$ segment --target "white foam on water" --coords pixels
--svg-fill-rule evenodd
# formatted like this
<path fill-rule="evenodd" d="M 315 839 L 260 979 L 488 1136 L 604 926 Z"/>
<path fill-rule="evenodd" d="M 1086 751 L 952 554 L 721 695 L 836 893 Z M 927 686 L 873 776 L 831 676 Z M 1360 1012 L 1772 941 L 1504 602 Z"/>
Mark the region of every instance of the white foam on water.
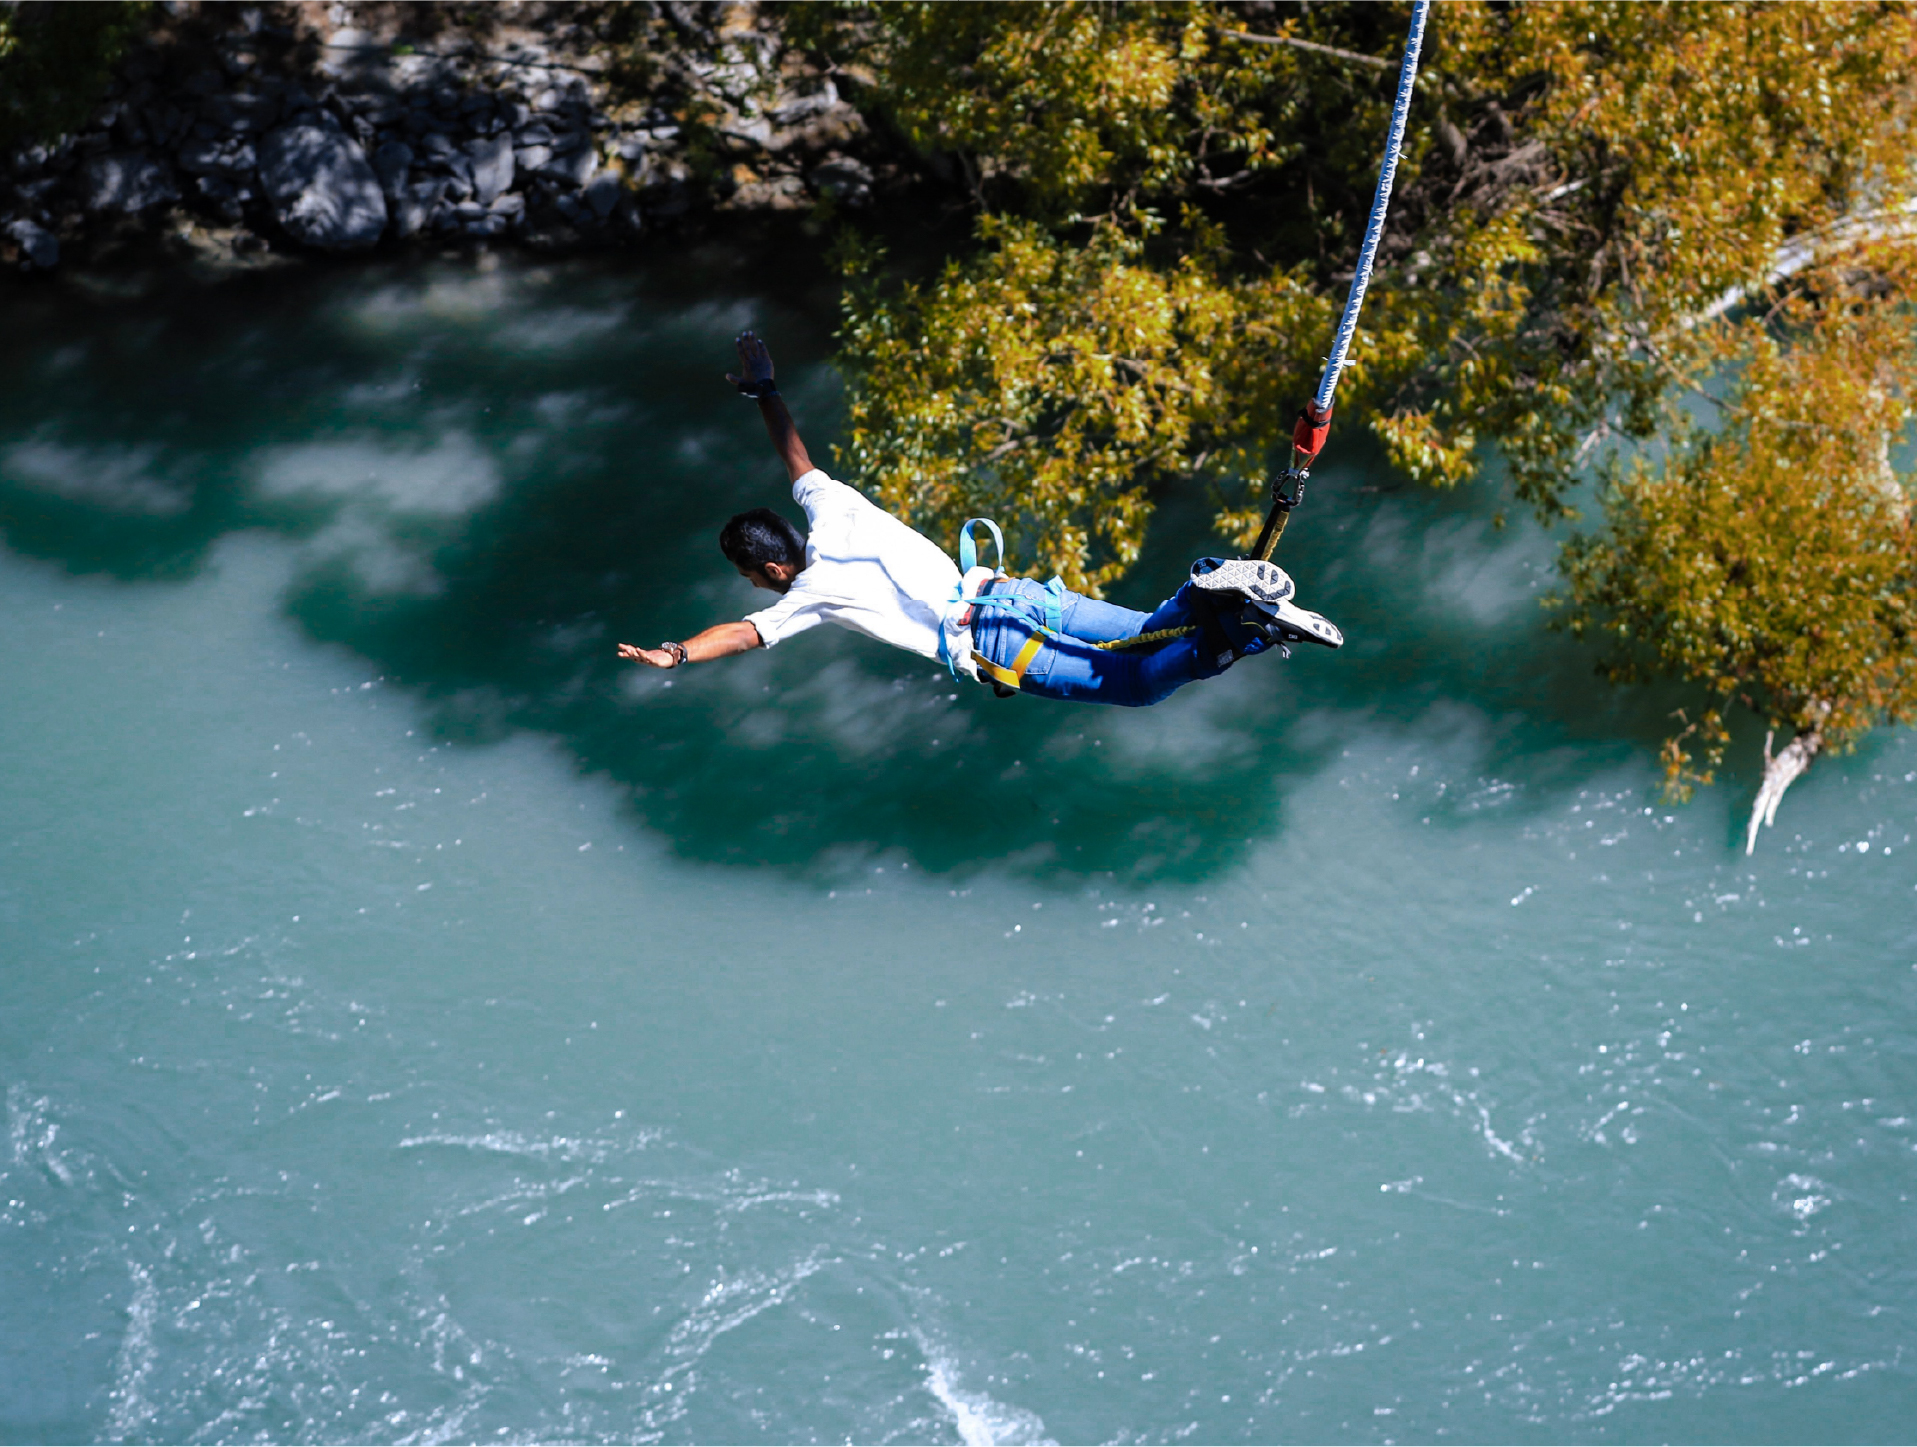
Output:
<path fill-rule="evenodd" d="M 1793 1173 L 1784 1177 L 1774 1189 L 1773 1200 L 1801 1224 L 1831 1205 L 1832 1200 L 1827 1184 L 1815 1176 Z"/>
<path fill-rule="evenodd" d="M 514 279 L 498 273 L 440 271 L 432 274 L 427 284 L 399 283 L 357 293 L 341 310 L 349 325 L 376 336 L 415 333 L 424 321 L 484 328 L 520 304 Z"/>
<path fill-rule="evenodd" d="M 986 1393 L 966 1390 L 957 1383 L 955 1362 L 921 1335 L 915 1338 L 925 1359 L 926 1389 L 947 1412 L 965 1447 L 997 1447 L 1001 1444 L 1054 1444 L 1054 1440 L 1045 1434 L 1044 1422 L 1036 1413 L 1000 1402 Z"/>
<path fill-rule="evenodd" d="M 7 1091 L 8 1134 L 13 1164 L 24 1167 L 39 1165 L 63 1185 L 74 1185 L 75 1175 L 61 1153 L 54 1149 L 60 1126 L 49 1118 L 51 1103 L 48 1098 L 30 1096 L 24 1085 L 15 1083 Z"/>
<path fill-rule="evenodd" d="M 1401 1051 L 1374 1071 L 1370 1089 L 1344 1087 L 1345 1099 L 1370 1107 L 1382 1104 L 1401 1114 L 1434 1110 L 1436 1101 L 1447 1101 L 1490 1151 L 1514 1164 L 1524 1164 L 1536 1157 L 1540 1149 L 1530 1122 L 1519 1128 L 1512 1139 L 1499 1134 L 1494 1126 L 1492 1110 L 1475 1089 L 1460 1088 L 1454 1081 L 1460 1073 L 1444 1062 Z"/>
<path fill-rule="evenodd" d="M 149 1270 L 137 1262 L 128 1264 L 134 1289 L 126 1310 L 128 1325 L 115 1361 L 113 1382 L 108 1395 L 110 1406 L 106 1435 L 108 1441 L 124 1441 L 141 1435 L 155 1413 L 144 1392 L 156 1364 L 157 1355 L 153 1331 L 159 1308 L 159 1294 Z"/>
<path fill-rule="evenodd" d="M 738 1172 L 728 1172 L 723 1183 L 715 1187 L 695 1182 L 670 1179 L 640 1179 L 621 1195 L 603 1202 L 600 1209 L 609 1212 L 631 1205 L 654 1203 L 662 1199 L 685 1200 L 713 1206 L 721 1213 L 738 1214 L 764 1205 L 793 1205 L 823 1210 L 838 1206 L 839 1194 L 825 1189 L 778 1188 L 762 1183 L 740 1181 Z"/>
<path fill-rule="evenodd" d="M 492 338 L 494 346 L 513 353 L 554 353 L 597 342 L 608 335 L 631 328 L 630 308 L 621 304 L 591 308 L 548 305 L 516 318 L 497 329 Z"/>
<path fill-rule="evenodd" d="M 703 1356 L 717 1338 L 741 1326 L 768 1309 L 783 1304 L 802 1282 L 828 1263 L 814 1254 L 776 1271 L 749 1271 L 713 1280 L 697 1306 L 671 1329 L 668 1347 L 681 1362 L 673 1370 L 677 1372 Z"/>
<path fill-rule="evenodd" d="M 308 543 L 307 553 L 315 562 L 336 561 L 349 566 L 368 593 L 391 597 L 432 598 L 444 593 L 445 580 L 421 549 L 397 542 L 383 524 L 349 509 L 345 514 L 316 533 Z"/>
<path fill-rule="evenodd" d="M 806 1279 L 832 1263 L 814 1253 L 776 1270 L 717 1274 L 696 1304 L 672 1326 L 664 1347 L 669 1364 L 649 1389 L 661 1401 L 643 1408 L 639 1419 L 643 1430 L 635 1440 L 654 1441 L 688 1413 L 689 1402 L 700 1385 L 699 1365 L 716 1341 L 772 1308 L 783 1305 Z"/>
<path fill-rule="evenodd" d="M 467 1135 L 436 1132 L 402 1138 L 397 1147 L 404 1150 L 438 1147 L 471 1151 L 475 1153 L 600 1164 L 617 1154 L 644 1148 L 663 1138 L 663 1131 L 643 1129 L 632 1133 L 628 1139 L 558 1137 L 540 1139 L 512 1131 L 498 1131 Z"/>

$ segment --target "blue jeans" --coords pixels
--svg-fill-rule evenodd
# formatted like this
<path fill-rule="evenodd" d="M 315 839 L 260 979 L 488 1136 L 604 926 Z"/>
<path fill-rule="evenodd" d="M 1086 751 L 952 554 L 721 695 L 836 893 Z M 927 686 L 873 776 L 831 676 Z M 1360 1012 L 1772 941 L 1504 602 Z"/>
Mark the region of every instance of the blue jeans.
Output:
<path fill-rule="evenodd" d="M 1257 643 L 1235 622 L 1215 615 L 1207 597 L 1187 583 L 1150 615 L 1067 592 L 1059 593 L 1060 615 L 1057 636 L 1047 638 L 1022 677 L 1021 691 L 1043 697 L 1131 706 L 1155 705 L 1185 683 L 1223 673 L 1236 654 L 1257 651 Z M 988 584 L 980 602 L 973 605 L 972 631 L 975 649 L 995 664 L 1008 669 L 1033 633 L 1046 623 L 1050 590 L 1033 580 L 999 578 Z M 1089 644 L 1196 624 L 1200 631 L 1157 644 L 1118 650 L 1098 650 Z"/>

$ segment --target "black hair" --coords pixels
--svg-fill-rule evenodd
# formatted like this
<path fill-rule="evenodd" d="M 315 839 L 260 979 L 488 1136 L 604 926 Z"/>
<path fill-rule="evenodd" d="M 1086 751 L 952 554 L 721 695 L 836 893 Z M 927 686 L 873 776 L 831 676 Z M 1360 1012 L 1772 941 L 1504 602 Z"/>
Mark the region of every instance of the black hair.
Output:
<path fill-rule="evenodd" d="M 768 563 L 778 562 L 799 570 L 805 566 L 805 539 L 786 518 L 771 509 L 761 507 L 733 516 L 719 533 L 719 545 L 725 557 L 737 567 L 751 571 L 762 569 Z"/>

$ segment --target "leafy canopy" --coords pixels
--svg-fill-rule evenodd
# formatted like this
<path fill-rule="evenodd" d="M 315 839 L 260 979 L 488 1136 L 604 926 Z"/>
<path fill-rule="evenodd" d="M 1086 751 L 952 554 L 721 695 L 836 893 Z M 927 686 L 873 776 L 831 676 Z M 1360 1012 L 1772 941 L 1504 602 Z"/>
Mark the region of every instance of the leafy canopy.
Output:
<path fill-rule="evenodd" d="M 1812 271 L 1773 317 L 1749 317 L 1721 329 L 1713 341 L 1741 367 L 1710 426 L 1685 426 L 1660 466 L 1636 458 L 1614 478 L 1605 498 L 1609 532 L 1577 540 L 1567 551 L 1571 629 L 1609 642 L 1605 670 L 1620 681 L 1654 673 L 1674 675 L 1699 686 L 1705 702 L 1663 751 L 1668 787 L 1679 798 L 1712 779 L 1728 740 L 1725 711 L 1735 702 L 1824 746 L 1842 749 L 1878 722 L 1917 722 L 1917 546 L 1907 482 L 1892 464 L 1893 446 L 1907 437 L 1917 385 L 1917 352 L 1909 320 L 1911 259 L 1903 248 L 1878 245 L 1850 255 L 1844 268 Z"/>
<path fill-rule="evenodd" d="M 1568 496 L 1597 464 L 1608 477 L 1600 526 L 1566 547 L 1567 627 L 1605 643 L 1611 677 L 1677 676 L 1698 692 L 1665 754 L 1674 790 L 1708 779 L 1723 753 L 1733 703 L 1837 748 L 1877 722 L 1917 718 L 1916 579 L 1906 480 L 1891 463 L 1907 440 L 1912 377 L 1917 9 L 1891 3 L 1456 3 L 1434 8 L 1389 227 L 1339 404 L 1338 432 L 1368 426 L 1396 469 L 1451 487 L 1500 454 L 1517 498 L 1547 520 L 1576 516 Z M 906 139 L 965 178 L 976 217 L 972 240 L 931 279 L 898 284 L 874 250 L 854 248 L 842 339 L 852 423 L 846 461 L 883 502 L 935 534 L 978 512 L 1007 520 L 1021 561 L 1097 591 L 1136 559 L 1156 500 L 1172 489 L 1212 488 L 1221 533 L 1246 543 L 1261 518 L 1260 475 L 1281 462 L 1295 409 L 1311 393 L 1368 212 L 1409 6 L 1190 3 L 838 5 L 810 10 L 811 43 L 871 78 L 873 96 Z"/>
<path fill-rule="evenodd" d="M 1407 19 L 1407 5 L 1242 6 L 1199 3 L 820 6 L 809 22 L 815 46 L 872 76 L 874 98 L 915 145 L 960 167 L 979 212 L 973 244 L 926 285 L 886 286 L 882 263 L 862 251 L 849 291 L 843 357 L 852 381 L 852 465 L 886 501 L 935 531 L 977 508 L 1017 518 L 1023 556 L 1083 587 L 1111 581 L 1136 554 L 1155 499 L 1166 487 L 1221 487 L 1220 529 L 1243 539 L 1262 512 L 1255 491 L 1313 383 L 1367 213 Z M 1399 468 L 1441 486 L 1471 477 L 1491 443 L 1507 458 L 1518 495 L 1548 517 L 1562 513 L 1579 464 L 1606 438 L 1646 439 L 1667 424 L 1666 402 L 1724 363 L 1723 349 L 1689 325 L 1730 293 L 1763 295 L 1781 248 L 1841 230 L 1845 219 L 1911 193 L 1907 136 L 1917 19 L 1896 5 L 1604 4 L 1501 6 L 1468 0 L 1435 8 L 1391 225 L 1341 401 L 1341 427 L 1369 425 Z"/>

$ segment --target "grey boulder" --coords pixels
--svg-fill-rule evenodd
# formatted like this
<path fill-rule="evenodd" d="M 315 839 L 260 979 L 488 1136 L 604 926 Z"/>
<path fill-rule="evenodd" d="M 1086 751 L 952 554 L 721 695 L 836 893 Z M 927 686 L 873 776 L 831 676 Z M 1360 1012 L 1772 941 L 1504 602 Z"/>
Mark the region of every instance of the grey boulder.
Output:
<path fill-rule="evenodd" d="M 855 159 L 840 156 L 827 159 L 811 173 L 810 182 L 820 194 L 842 205 L 859 208 L 870 201 L 874 177 L 870 169 Z"/>
<path fill-rule="evenodd" d="M 611 171 L 601 171 L 583 190 L 583 199 L 596 216 L 602 219 L 610 215 L 624 194 L 624 186 L 618 175 Z"/>
<path fill-rule="evenodd" d="M 331 116 L 323 113 L 276 128 L 265 136 L 259 147 L 259 171 L 281 225 L 303 244 L 330 251 L 364 250 L 376 244 L 388 223 L 388 210 L 379 180 L 360 147 Z"/>
<path fill-rule="evenodd" d="M 179 200 L 179 193 L 170 169 L 163 163 L 139 153 L 121 152 L 89 157 L 83 165 L 81 175 L 82 193 L 86 210 L 132 213 Z"/>
<path fill-rule="evenodd" d="M 411 147 L 397 140 L 390 140 L 377 147 L 372 158 L 372 163 L 387 197 L 397 199 L 404 190 L 409 170 L 415 158 Z"/>
<path fill-rule="evenodd" d="M 553 148 L 553 153 L 542 169 L 545 174 L 575 187 L 585 186 L 598 168 L 598 159 L 589 136 L 574 134 L 560 137 Z"/>
<path fill-rule="evenodd" d="M 719 126 L 721 134 L 746 141 L 764 148 L 774 149 L 771 123 L 763 116 L 736 119 Z"/>
<path fill-rule="evenodd" d="M 414 236 L 427 226 L 443 200 L 448 183 L 442 178 L 416 182 L 406 187 L 395 199 L 395 221 L 398 234 L 403 237 Z"/>
<path fill-rule="evenodd" d="M 13 221 L 5 227 L 6 234 L 19 245 L 27 260 L 40 269 L 50 269 L 58 265 L 60 251 L 58 239 L 49 231 L 30 220 L 22 218 Z"/>
<path fill-rule="evenodd" d="M 463 149 L 470 164 L 475 199 L 483 206 L 489 206 L 512 186 L 515 173 L 515 152 L 511 136 L 502 135 L 496 137 L 469 141 Z"/>
<path fill-rule="evenodd" d="M 228 175 L 245 176 L 251 174 L 257 164 L 257 155 L 252 144 L 243 139 L 212 140 L 195 138 L 188 141 L 179 151 L 179 163 L 182 169 L 195 174 L 222 173 Z"/>

